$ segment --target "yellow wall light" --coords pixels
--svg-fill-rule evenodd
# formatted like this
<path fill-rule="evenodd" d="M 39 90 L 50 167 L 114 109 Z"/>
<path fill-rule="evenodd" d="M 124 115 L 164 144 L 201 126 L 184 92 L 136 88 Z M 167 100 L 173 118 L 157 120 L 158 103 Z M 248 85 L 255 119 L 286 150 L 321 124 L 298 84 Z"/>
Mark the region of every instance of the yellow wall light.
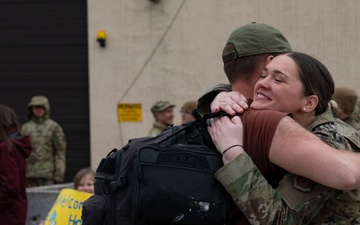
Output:
<path fill-rule="evenodd" d="M 106 43 L 106 32 L 103 30 L 99 30 L 97 34 L 97 40 L 99 43 L 101 47 L 105 47 Z"/>

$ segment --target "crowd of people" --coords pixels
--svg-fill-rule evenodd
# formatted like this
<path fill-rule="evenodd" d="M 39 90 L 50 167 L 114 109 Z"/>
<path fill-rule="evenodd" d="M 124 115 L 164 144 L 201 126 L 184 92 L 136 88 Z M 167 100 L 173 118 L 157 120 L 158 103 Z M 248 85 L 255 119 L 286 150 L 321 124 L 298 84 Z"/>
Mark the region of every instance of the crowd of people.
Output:
<path fill-rule="evenodd" d="M 46 96 L 33 96 L 28 104 L 28 111 L 27 122 L 21 125 L 17 115 L 15 111 L 6 105 L 0 105 L 0 201 L 0 220 L 10 225 L 21 225 L 26 223 L 27 212 L 28 204 L 26 192 L 26 188 L 46 185 L 59 184 L 63 182 L 65 173 L 66 163 L 66 140 L 64 132 L 61 126 L 55 121 L 50 118 L 50 103 Z M 74 189 L 91 193 L 93 193 L 93 185 L 95 177 L 95 173 L 90 169 L 83 169 L 78 172 L 74 179 Z"/>
<path fill-rule="evenodd" d="M 317 59 L 305 53 L 293 51 L 286 37 L 276 28 L 270 25 L 261 23 L 251 23 L 238 28 L 231 33 L 223 49 L 222 56 L 224 68 L 229 84 L 220 84 L 215 86 L 197 100 L 185 101 L 180 110 L 181 125 L 195 120 L 192 112 L 196 109 L 201 113 L 217 112 L 221 110 L 231 115 L 211 119 L 208 131 L 217 149 L 222 156 L 224 165 L 215 175 L 232 197 L 237 207 L 232 213 L 237 213 L 235 224 L 360 224 L 360 218 L 360 123 L 360 101 L 356 91 L 347 87 L 335 87 L 335 83 L 327 67 Z M 28 105 L 28 121 L 21 126 L 14 110 L 4 105 L 0 105 L 0 220 L 13 224 L 25 224 L 27 209 L 26 187 L 31 187 L 63 183 L 66 164 L 66 139 L 62 127 L 55 121 L 50 118 L 50 105 L 46 96 L 33 96 Z M 154 118 L 153 125 L 147 136 L 155 136 L 174 124 L 174 104 L 166 100 L 160 100 L 150 108 Z M 74 176 L 74 189 L 94 194 L 95 172 L 90 168 L 83 168 Z"/>
<path fill-rule="evenodd" d="M 164 101 L 160 100 L 162 101 L 158 101 L 151 107 L 151 111 L 153 115 L 154 119 L 153 125 L 152 126 L 148 133 L 148 136 L 155 136 L 159 134 L 164 130 L 170 126 L 174 125 L 174 120 L 175 114 L 174 110 L 175 104 L 172 104 L 168 101 Z M 191 100 L 183 103 L 180 110 L 181 120 L 180 124 L 184 124 L 195 120 L 195 118 L 192 113 L 196 108 L 197 106 L 197 101 L 195 100 Z"/>

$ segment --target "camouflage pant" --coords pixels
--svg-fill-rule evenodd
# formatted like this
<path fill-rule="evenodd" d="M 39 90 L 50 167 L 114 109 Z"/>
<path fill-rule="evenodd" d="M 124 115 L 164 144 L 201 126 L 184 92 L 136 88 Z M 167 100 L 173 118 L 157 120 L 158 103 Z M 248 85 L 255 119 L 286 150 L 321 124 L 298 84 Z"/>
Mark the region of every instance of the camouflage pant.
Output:
<path fill-rule="evenodd" d="M 26 187 L 34 187 L 39 186 L 50 185 L 54 184 L 54 181 L 52 180 L 46 179 L 28 178 L 27 177 L 26 183 Z"/>

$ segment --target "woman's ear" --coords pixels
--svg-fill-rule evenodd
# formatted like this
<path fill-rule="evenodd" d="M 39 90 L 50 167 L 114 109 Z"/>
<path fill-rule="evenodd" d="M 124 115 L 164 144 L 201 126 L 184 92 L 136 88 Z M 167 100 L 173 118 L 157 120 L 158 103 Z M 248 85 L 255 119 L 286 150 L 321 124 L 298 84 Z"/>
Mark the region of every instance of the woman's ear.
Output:
<path fill-rule="evenodd" d="M 305 103 L 302 108 L 302 110 L 306 112 L 310 112 L 314 110 L 315 110 L 315 109 L 318 104 L 318 97 L 315 95 L 311 95 L 307 97 L 306 98 L 306 99 L 304 103 Z"/>

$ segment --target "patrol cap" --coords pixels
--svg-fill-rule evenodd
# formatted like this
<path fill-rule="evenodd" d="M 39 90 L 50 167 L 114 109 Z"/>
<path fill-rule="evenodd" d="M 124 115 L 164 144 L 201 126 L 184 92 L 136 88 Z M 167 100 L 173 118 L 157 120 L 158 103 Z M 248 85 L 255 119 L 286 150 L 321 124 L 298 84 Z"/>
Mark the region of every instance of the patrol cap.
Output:
<path fill-rule="evenodd" d="M 338 87 L 340 88 L 336 88 L 332 98 L 335 100 L 338 105 L 338 107 L 342 109 L 346 114 L 351 115 L 353 112 L 355 108 L 355 106 L 357 102 L 358 96 L 356 91 L 350 88 L 344 87 Z"/>
<path fill-rule="evenodd" d="M 170 103 L 169 101 L 159 101 L 155 103 L 151 108 L 152 113 L 159 112 L 161 112 L 169 108 L 175 107 L 175 105 Z"/>
<path fill-rule="evenodd" d="M 292 51 L 291 47 L 289 43 L 285 37 L 279 30 L 272 26 L 267 24 L 261 23 L 252 22 L 252 23 L 242 26 L 238 28 L 230 35 L 226 44 L 230 43 L 234 44 L 236 50 L 226 55 L 222 56 L 224 63 L 235 59 L 241 57 L 261 54 L 272 53 L 286 53 Z"/>

